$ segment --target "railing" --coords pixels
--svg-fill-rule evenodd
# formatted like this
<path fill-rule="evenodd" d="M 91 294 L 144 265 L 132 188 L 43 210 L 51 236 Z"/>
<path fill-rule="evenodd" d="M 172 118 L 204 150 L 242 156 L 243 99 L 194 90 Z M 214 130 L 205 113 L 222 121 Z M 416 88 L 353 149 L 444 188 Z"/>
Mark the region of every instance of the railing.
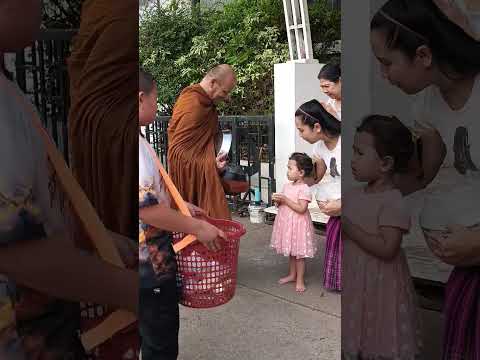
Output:
<path fill-rule="evenodd" d="M 71 41 L 77 30 L 43 30 L 38 40 L 31 46 L 15 54 L 13 78 L 22 90 L 29 96 L 39 112 L 44 125 L 68 162 L 68 133 L 67 120 L 70 103 L 68 74 L 66 60 L 69 55 Z"/>
<path fill-rule="evenodd" d="M 275 156 L 274 151 L 275 147 L 274 120 L 272 116 L 224 116 L 219 119 L 221 129 L 231 130 L 232 134 L 232 144 L 229 156 L 229 165 L 240 165 L 245 172 L 251 189 L 258 187 L 264 201 L 271 203 L 271 195 L 276 189 L 274 172 Z M 168 141 L 167 134 L 168 122 L 170 118 L 167 116 L 159 116 L 156 121 L 145 129 L 145 135 L 147 140 L 152 144 L 164 165 L 168 166 L 167 161 Z M 252 193 L 243 194 L 245 199 L 252 200 Z"/>

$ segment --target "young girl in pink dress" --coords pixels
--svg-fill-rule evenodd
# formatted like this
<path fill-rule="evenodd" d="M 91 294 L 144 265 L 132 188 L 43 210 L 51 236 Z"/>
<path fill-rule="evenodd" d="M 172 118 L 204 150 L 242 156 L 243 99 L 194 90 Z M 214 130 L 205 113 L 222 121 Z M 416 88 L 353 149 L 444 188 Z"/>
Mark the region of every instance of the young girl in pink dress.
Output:
<path fill-rule="evenodd" d="M 293 153 L 289 158 L 287 175 L 289 182 L 283 188 L 282 193 L 277 193 L 273 195 L 273 200 L 278 206 L 278 212 L 274 223 L 271 241 L 271 245 L 278 253 L 289 257 L 289 272 L 287 276 L 279 280 L 279 284 L 285 284 L 291 282 L 296 282 L 296 292 L 304 292 L 306 289 L 304 280 L 305 266 L 305 258 L 312 258 L 315 254 L 317 249 L 314 239 L 314 230 L 312 221 L 308 209 L 308 205 L 311 201 L 312 197 L 309 186 L 304 182 L 304 178 L 310 175 L 313 170 L 313 163 L 310 157 L 302 153 Z"/>
<path fill-rule="evenodd" d="M 358 128 L 355 137 L 351 164 L 353 175 L 356 180 L 367 184 L 349 191 L 343 197 L 342 227 L 344 246 L 344 260 L 343 297 L 349 300 L 342 303 L 342 359 L 383 360 L 413 360 L 419 357 L 421 344 L 417 316 L 415 293 L 405 255 L 401 247 L 402 237 L 410 229 L 410 216 L 407 210 L 401 192 L 394 187 L 393 179 L 394 175 L 407 169 L 409 160 L 413 156 L 414 146 L 410 131 L 395 117 L 373 115 L 366 118 Z"/>

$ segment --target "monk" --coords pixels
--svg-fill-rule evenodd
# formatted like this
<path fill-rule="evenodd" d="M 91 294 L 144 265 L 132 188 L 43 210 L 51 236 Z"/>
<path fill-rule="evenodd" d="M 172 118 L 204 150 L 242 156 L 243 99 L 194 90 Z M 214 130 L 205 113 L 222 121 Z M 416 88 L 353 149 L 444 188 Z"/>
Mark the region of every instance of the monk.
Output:
<path fill-rule="evenodd" d="M 219 131 L 218 114 L 215 106 L 224 101 L 228 101 L 231 92 L 236 85 L 236 75 L 229 65 L 223 64 L 215 67 L 209 71 L 199 84 L 195 84 L 184 89 L 181 93 L 174 107 L 168 130 L 168 161 L 170 174 L 182 197 L 187 201 L 205 210 L 208 216 L 219 219 L 227 219 L 231 218 L 221 181 L 220 175 L 226 168 L 226 154 L 215 155 L 215 137 Z"/>
<path fill-rule="evenodd" d="M 133 239 L 138 237 L 138 199 L 137 195 L 138 179 L 138 113 L 137 92 L 138 84 L 138 18 L 133 15 L 138 13 L 138 0 L 85 0 L 82 5 L 80 29 L 73 41 L 71 55 L 68 61 L 70 85 L 71 106 L 69 114 L 69 147 L 71 151 L 71 166 L 75 176 L 105 225 L 108 229 Z M 135 324 L 131 328 L 121 332 L 88 355 L 93 359 L 138 359 L 140 343 L 138 328 Z M 81 327 L 84 332 L 102 322 L 113 309 L 93 304 L 83 304 Z M 92 251 L 92 245 L 80 236 L 76 237 L 77 246 Z"/>
<path fill-rule="evenodd" d="M 134 239 L 138 236 L 138 220 L 131 214 L 137 214 L 138 200 L 137 196 L 138 142 L 137 96 L 138 80 L 138 19 L 131 14 L 138 12 L 138 0 L 85 0 L 82 5 L 81 22 L 78 34 L 73 40 L 71 54 L 68 60 L 71 104 L 69 115 L 69 145 L 71 152 L 71 165 L 77 179 L 97 211 L 102 221 L 108 229 Z"/>

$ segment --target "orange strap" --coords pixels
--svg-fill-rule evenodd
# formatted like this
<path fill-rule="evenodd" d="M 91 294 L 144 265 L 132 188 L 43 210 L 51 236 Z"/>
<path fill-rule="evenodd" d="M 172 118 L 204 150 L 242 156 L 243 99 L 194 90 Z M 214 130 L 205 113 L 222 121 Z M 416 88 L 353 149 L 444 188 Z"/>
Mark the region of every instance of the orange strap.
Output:
<path fill-rule="evenodd" d="M 73 208 L 73 210 L 79 219 L 101 258 L 114 265 L 120 267 L 125 267 L 125 266 L 112 239 L 80 186 L 65 162 L 63 157 L 48 134 L 45 130 L 37 114 L 24 98 L 20 97 L 17 92 L 13 90 L 13 84 L 5 80 L 8 89 L 13 97 L 17 98 L 30 114 L 34 126 L 38 131 L 43 139 L 48 157 L 54 168 L 58 179 Z M 81 339 L 85 349 L 89 351 L 111 338 L 115 334 L 136 321 L 135 315 L 123 310 L 118 310 L 109 315 L 104 321 L 96 327 L 81 335 Z"/>
<path fill-rule="evenodd" d="M 147 146 L 155 161 L 157 167 L 163 180 L 173 199 L 178 207 L 180 211 L 183 215 L 191 217 L 191 213 L 181 195 L 178 191 L 173 182 L 161 163 L 157 155 L 154 150 L 151 146 Z M 197 239 L 194 235 L 188 235 L 173 246 L 175 253 L 177 253 L 192 243 Z"/>

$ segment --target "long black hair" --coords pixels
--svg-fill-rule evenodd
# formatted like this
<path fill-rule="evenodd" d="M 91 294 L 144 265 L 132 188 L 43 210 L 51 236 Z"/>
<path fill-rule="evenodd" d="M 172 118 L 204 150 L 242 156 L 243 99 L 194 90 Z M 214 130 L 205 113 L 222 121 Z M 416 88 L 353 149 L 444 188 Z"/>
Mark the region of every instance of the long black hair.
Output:
<path fill-rule="evenodd" d="M 318 100 L 313 99 L 303 104 L 299 107 L 295 113 L 295 117 L 300 118 L 303 123 L 313 129 L 315 124 L 318 123 L 324 132 L 330 137 L 334 138 L 340 136 L 341 132 L 341 122 L 326 110 Z"/>
<path fill-rule="evenodd" d="M 386 34 L 388 48 L 402 51 L 411 59 L 413 59 L 419 46 L 425 45 L 429 47 L 432 53 L 433 59 L 443 73 L 450 78 L 474 76 L 480 72 L 480 43 L 465 32 L 462 28 L 453 22 L 436 6 L 432 0 L 389 0 L 374 16 L 371 22 L 370 30 L 380 30 Z"/>

